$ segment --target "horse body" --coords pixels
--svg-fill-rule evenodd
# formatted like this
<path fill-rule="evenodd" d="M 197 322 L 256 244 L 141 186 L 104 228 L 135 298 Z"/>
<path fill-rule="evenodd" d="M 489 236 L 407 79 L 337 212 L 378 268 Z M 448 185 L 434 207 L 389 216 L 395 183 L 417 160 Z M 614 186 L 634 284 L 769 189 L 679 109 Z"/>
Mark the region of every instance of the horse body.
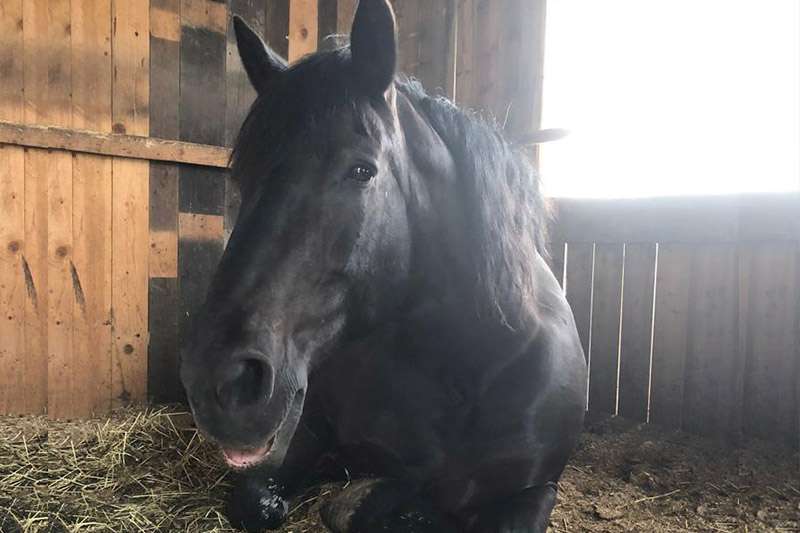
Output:
<path fill-rule="evenodd" d="M 586 367 L 570 309 L 542 257 L 545 210 L 533 169 L 492 127 L 423 92 L 417 84 L 395 80 L 396 45 L 393 13 L 386 0 L 362 0 L 356 14 L 350 48 L 317 54 L 289 68 L 237 19 L 236 27 L 242 61 L 259 95 L 236 144 L 233 173 L 241 182 L 243 202 L 237 223 L 182 361 L 182 378 L 199 428 L 222 447 L 227 461 L 244 472 L 232 495 L 229 514 L 234 523 L 251 530 L 278 526 L 286 512 L 284 498 L 301 489 L 318 458 L 335 451 L 348 470 L 370 476 L 368 481 L 356 482 L 322 512 L 327 526 L 336 532 L 418 531 L 420 526 L 392 520 L 404 507 L 429 504 L 457 530 L 475 532 L 543 532 L 555 499 L 555 487 L 580 431 L 584 411 Z M 444 531 L 440 522 L 430 531 Z"/>

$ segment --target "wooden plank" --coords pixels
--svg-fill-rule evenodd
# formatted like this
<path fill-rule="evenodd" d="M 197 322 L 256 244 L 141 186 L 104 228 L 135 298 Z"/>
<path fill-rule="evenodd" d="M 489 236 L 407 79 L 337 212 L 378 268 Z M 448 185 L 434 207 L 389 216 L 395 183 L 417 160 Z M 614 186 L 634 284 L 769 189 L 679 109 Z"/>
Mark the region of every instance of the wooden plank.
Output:
<path fill-rule="evenodd" d="M 72 390 L 73 404 L 70 416 L 86 417 L 108 413 L 111 405 L 111 246 L 112 163 L 110 158 L 76 153 L 73 157 L 73 213 L 72 225 L 74 248 L 71 270 L 74 320 L 73 343 L 74 356 Z M 72 87 L 73 99 L 72 122 L 76 128 L 110 133 L 112 120 L 111 7 L 111 0 L 85 0 L 72 3 Z"/>
<path fill-rule="evenodd" d="M 593 287 L 590 361 L 589 396 L 589 412 L 598 415 L 612 415 L 617 413 L 617 401 L 620 319 L 623 271 L 623 244 L 597 244 L 595 250 L 595 262 Z"/>
<path fill-rule="evenodd" d="M 138 159 L 184 163 L 227 169 L 231 150 L 221 146 L 167 140 L 138 135 L 111 134 L 77 129 L 14 124 L 0 121 L 0 143 L 4 143 L 22 146 L 43 148 Z"/>
<path fill-rule="evenodd" d="M 723 244 L 713 245 L 709 244 L 696 249 L 692 267 L 689 307 L 688 348 L 685 372 L 683 429 L 691 432 L 708 435 L 725 436 L 735 435 L 739 429 L 736 424 L 738 405 L 741 400 L 742 391 L 738 389 L 738 380 L 736 374 L 738 351 L 739 280 L 737 250 L 735 245 Z"/>
<path fill-rule="evenodd" d="M 455 66 L 456 72 L 454 98 L 462 107 L 474 107 L 476 102 L 477 70 L 475 50 L 476 44 L 477 5 L 475 0 L 458 0 L 456 8 L 457 32 L 456 45 L 456 62 Z"/>
<path fill-rule="evenodd" d="M 181 34 L 180 77 L 180 135 L 182 140 L 220 145 L 225 141 L 226 118 L 225 114 L 226 96 L 225 78 L 226 74 L 227 28 L 189 24 L 183 21 Z M 218 235 L 217 240 L 200 242 L 187 239 L 179 217 L 178 238 L 178 333 L 180 346 L 184 346 L 193 317 L 204 300 L 207 288 L 222 252 L 222 231 Z M 215 218 L 222 230 L 225 209 L 225 174 L 218 170 L 185 165 L 180 168 L 178 201 L 181 217 L 196 215 Z M 192 4 L 206 5 L 213 2 L 192 0 Z M 188 0 L 182 0 L 182 10 L 186 9 Z"/>
<path fill-rule="evenodd" d="M 26 286 L 25 331 L 25 375 L 24 379 L 25 401 L 25 409 L 26 413 L 41 414 L 47 411 L 48 364 L 48 339 L 47 335 L 48 299 L 48 230 L 48 173 L 51 163 L 46 153 L 33 149 L 25 149 L 25 243 L 23 261 L 23 270 Z M 25 86 L 30 87 L 32 79 L 27 78 Z"/>
<path fill-rule="evenodd" d="M 398 27 L 399 66 L 400 72 L 417 77 L 429 92 L 452 95 L 454 91 L 453 80 L 449 78 L 449 61 L 456 43 L 449 41 L 453 36 L 452 28 L 455 23 L 455 10 L 453 2 L 449 0 L 405 0 L 394 2 Z"/>
<path fill-rule="evenodd" d="M 591 320 L 592 306 L 592 292 L 594 261 L 594 245 L 585 243 L 567 243 L 567 258 L 565 288 L 567 300 L 572 310 L 586 359 L 588 364 L 590 355 Z"/>
<path fill-rule="evenodd" d="M 31 222 L 31 235 L 26 235 L 26 242 L 36 242 L 42 247 L 31 272 L 31 279 L 39 279 L 37 294 L 44 297 L 37 302 L 37 316 L 30 321 L 31 329 L 37 330 L 30 335 L 36 345 L 31 348 L 43 351 L 33 357 L 46 356 L 46 363 L 36 362 L 33 369 L 35 386 L 42 390 L 33 392 L 52 418 L 70 414 L 72 408 L 71 387 L 73 310 L 72 305 L 72 278 L 69 265 L 73 248 L 72 237 L 72 162 L 69 154 L 31 151 L 26 162 L 26 189 L 45 195 L 31 204 L 30 219 L 38 219 L 38 223 Z M 71 119 L 70 2 L 66 0 L 47 2 L 24 2 L 25 93 L 26 97 L 25 122 L 71 127 Z M 40 184 L 32 184 L 33 179 L 42 180 Z"/>
<path fill-rule="evenodd" d="M 337 30 L 340 34 L 349 35 L 351 29 L 357 3 L 357 0 L 337 0 Z"/>
<path fill-rule="evenodd" d="M 150 236 L 148 311 L 150 340 L 148 347 L 148 398 L 158 402 L 171 402 L 181 387 L 177 374 L 179 349 L 178 342 L 178 283 L 177 279 L 178 245 L 177 219 L 178 215 L 178 165 L 151 161 L 149 186 L 150 204 L 149 230 Z M 150 50 L 151 54 L 150 75 L 150 95 L 158 95 L 151 103 L 150 134 L 167 139 L 180 139 L 180 68 L 181 0 L 150 0 Z M 156 28 L 167 28 L 157 32 Z"/>
<path fill-rule="evenodd" d="M 800 193 L 771 193 L 725 196 L 688 197 L 606 200 L 558 199 L 555 203 L 559 222 L 552 235 L 553 240 L 565 240 L 569 242 L 707 242 L 711 243 L 774 240 L 798 241 L 800 237 Z"/>
<path fill-rule="evenodd" d="M 288 61 L 295 62 L 303 57 L 316 51 L 318 42 L 318 0 L 290 0 L 289 6 Z"/>
<path fill-rule="evenodd" d="M 26 412 L 24 383 L 25 371 L 25 338 L 24 334 L 26 293 L 23 263 L 25 227 L 24 153 L 20 147 L 0 145 L 0 210 L 3 214 L 0 218 L 0 310 L 0 368 L 4 369 L 0 374 L 0 414 L 22 414 Z M 23 9 L 21 0 L 0 3 L 0 120 L 20 121 L 24 120 L 23 67 Z"/>
<path fill-rule="evenodd" d="M 179 375 L 179 360 L 178 355 L 180 348 L 178 341 L 178 280 L 174 277 L 163 278 L 151 277 L 149 281 L 149 312 L 151 317 L 157 317 L 159 323 L 155 324 L 151 318 L 148 372 L 148 395 L 151 401 L 159 403 L 176 403 L 184 400 Z"/>
<path fill-rule="evenodd" d="M 795 347 L 798 341 L 796 327 L 798 308 L 797 266 L 798 246 L 793 243 L 765 243 L 751 246 L 746 254 L 750 262 L 749 291 L 749 305 L 746 324 L 740 324 L 747 329 L 744 405 L 744 430 L 747 435 L 771 440 L 780 439 L 794 445 L 797 438 L 797 400 L 794 396 L 795 380 Z"/>
<path fill-rule="evenodd" d="M 692 246 L 680 244 L 659 244 L 654 327 L 649 421 L 673 429 L 681 428 L 684 394 L 685 366 L 688 343 L 689 294 L 693 251 Z"/>
<path fill-rule="evenodd" d="M 112 406 L 117 407 L 146 400 L 148 327 L 148 271 L 149 241 L 148 221 L 149 203 L 149 166 L 147 162 L 128 159 L 113 158 L 112 258 L 113 359 L 112 366 Z M 149 3 L 143 0 L 134 2 L 114 2 L 113 7 L 113 62 L 115 75 L 113 81 L 113 128 L 115 132 L 143 136 L 149 135 L 149 62 L 150 58 Z"/>
<path fill-rule="evenodd" d="M 270 47 L 283 58 L 288 58 L 289 54 L 289 22 L 290 0 L 272 0 L 266 4 L 265 15 L 265 40 Z"/>
<path fill-rule="evenodd" d="M 619 415 L 629 419 L 641 422 L 647 422 L 650 383 L 652 327 L 656 257 L 656 243 L 650 244 L 626 244 L 624 273 L 619 389 Z"/>
<path fill-rule="evenodd" d="M 499 55 L 491 60 L 499 63 L 502 69 L 497 88 L 496 101 L 492 109 L 509 137 L 513 139 L 528 138 L 541 127 L 545 32 L 545 0 L 510 0 L 501 11 L 503 18 Z"/>

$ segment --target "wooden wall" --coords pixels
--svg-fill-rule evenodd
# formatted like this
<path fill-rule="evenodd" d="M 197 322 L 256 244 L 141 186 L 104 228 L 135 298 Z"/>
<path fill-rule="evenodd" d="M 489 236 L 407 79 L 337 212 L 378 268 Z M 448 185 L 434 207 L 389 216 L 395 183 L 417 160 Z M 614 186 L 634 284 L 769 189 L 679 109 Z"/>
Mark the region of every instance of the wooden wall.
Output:
<path fill-rule="evenodd" d="M 348 33 L 356 0 L 0 0 L 0 124 L 6 144 L 0 144 L 0 403 L 0 414 L 46 413 L 55 418 L 95 416 L 134 402 L 182 400 L 177 368 L 179 351 L 235 220 L 239 196 L 218 164 L 179 164 L 162 152 L 188 151 L 190 146 L 146 143 L 141 139 L 162 139 L 229 148 L 254 97 L 237 55 L 231 24 L 231 14 L 239 14 L 262 33 L 273 48 L 292 61 L 314 51 L 330 33 Z M 394 0 L 398 21 L 401 70 L 420 79 L 429 90 L 455 98 L 462 105 L 488 111 L 516 138 L 538 128 L 545 0 Z M 13 132 L 13 125 L 57 126 L 63 129 L 54 132 Z M 107 134 L 101 141 L 73 130 Z M 125 140 L 127 148 L 107 149 Z"/>
<path fill-rule="evenodd" d="M 800 445 L 800 194 L 601 201 L 559 200 L 557 221 L 552 235 L 555 273 L 565 286 L 589 362 L 588 405 L 590 414 L 617 414 L 637 421 L 648 421 L 697 433 L 734 438 L 751 436 Z"/>

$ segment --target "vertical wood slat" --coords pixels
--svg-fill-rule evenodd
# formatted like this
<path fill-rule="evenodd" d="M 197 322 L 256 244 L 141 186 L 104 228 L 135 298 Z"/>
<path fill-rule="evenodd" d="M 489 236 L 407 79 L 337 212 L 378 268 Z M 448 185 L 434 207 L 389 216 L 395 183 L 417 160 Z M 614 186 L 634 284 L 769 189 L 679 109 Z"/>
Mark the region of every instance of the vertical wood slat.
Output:
<path fill-rule="evenodd" d="M 176 402 L 181 399 L 182 391 L 178 374 L 178 230 L 178 165 L 151 161 L 149 182 L 150 212 L 149 216 L 150 248 L 148 303 L 149 331 L 147 396 L 155 402 Z M 179 125 L 181 6 L 181 0 L 150 0 L 150 132 L 152 136 L 168 139 L 179 139 Z"/>
<path fill-rule="evenodd" d="M 275 0 L 267 2 L 265 12 L 265 40 L 270 47 L 283 58 L 289 58 L 289 20 L 290 0 Z"/>
<path fill-rule="evenodd" d="M 0 368 L 4 369 L 0 374 L 0 413 L 21 414 L 26 412 L 25 391 L 25 319 L 26 291 L 23 262 L 25 239 L 25 194 L 24 153 L 21 147 L 0 145 L 0 228 L 0 313 Z M 10 0 L 0 4 L 0 120 L 22 122 L 24 118 L 23 77 L 23 9 L 22 0 Z"/>
<path fill-rule="evenodd" d="M 678 429 L 682 426 L 686 356 L 688 348 L 689 296 L 689 281 L 692 274 L 692 261 L 693 248 L 687 245 L 677 244 L 660 244 L 658 254 L 658 268 L 656 286 L 656 293 L 650 403 L 650 421 L 669 428 Z"/>
<path fill-rule="evenodd" d="M 625 254 L 622 325 L 619 378 L 619 415 L 639 422 L 647 422 L 650 381 L 652 325 L 656 255 L 656 243 L 637 243 L 626 245 Z"/>
<path fill-rule="evenodd" d="M 357 3 L 357 0 L 337 0 L 337 20 L 336 22 L 337 32 L 341 34 L 345 34 L 349 35 L 351 28 Z"/>
<path fill-rule="evenodd" d="M 730 435 L 738 430 L 735 421 L 742 392 L 738 387 L 736 372 L 739 347 L 738 331 L 739 293 L 738 259 L 736 246 L 725 244 L 711 245 L 696 248 L 693 260 L 689 299 L 688 349 L 685 372 L 683 429 L 695 433 L 721 436 Z"/>
<path fill-rule="evenodd" d="M 289 8 L 288 57 L 289 62 L 295 62 L 303 57 L 316 51 L 318 42 L 318 0 L 290 0 Z"/>
<path fill-rule="evenodd" d="M 112 260 L 113 359 L 112 364 L 112 406 L 116 407 L 146 400 L 148 330 L 149 224 L 149 166 L 148 162 L 114 158 L 112 164 L 113 179 Z M 150 37 L 149 3 L 145 0 L 126 2 L 115 0 L 112 6 L 112 36 L 114 76 L 112 82 L 112 118 L 114 131 L 143 136 L 149 135 L 149 81 Z"/>
<path fill-rule="evenodd" d="M 794 243 L 766 243 L 750 245 L 743 254 L 749 263 L 749 286 L 748 309 L 745 323 L 740 322 L 740 327 L 746 327 L 746 369 L 744 373 L 744 430 L 747 435 L 767 439 L 778 438 L 793 445 L 797 445 L 797 401 L 795 397 L 796 361 L 793 355 L 798 341 L 796 328 L 798 293 L 798 245 Z"/>
<path fill-rule="evenodd" d="M 616 414 L 617 402 L 619 343 L 624 248 L 623 244 L 596 244 L 595 253 L 592 310 L 589 392 L 589 411 L 597 415 Z"/>
<path fill-rule="evenodd" d="M 455 75 L 450 68 L 450 60 L 455 47 L 453 27 L 456 23 L 455 5 L 453 0 L 395 0 L 394 5 L 398 28 L 399 70 L 403 73 L 415 76 L 430 93 L 437 93 L 454 96 L 454 81 L 451 76 Z"/>
<path fill-rule="evenodd" d="M 26 279 L 29 297 L 26 313 L 26 390 L 30 392 L 29 403 L 32 412 L 48 411 L 51 416 L 60 416 L 59 410 L 69 411 L 71 405 L 72 325 L 71 276 L 68 266 L 72 253 L 72 232 L 71 209 L 72 178 L 71 157 L 67 153 L 42 150 L 27 150 L 25 164 L 25 237 Z M 25 122 L 70 127 L 71 117 L 70 4 L 68 0 L 48 2 L 24 2 L 23 26 L 24 44 Z"/>
<path fill-rule="evenodd" d="M 74 400 L 69 416 L 85 417 L 108 412 L 111 402 L 111 281 L 112 256 L 111 252 L 112 162 L 110 158 L 85 154 L 73 154 L 73 222 L 74 258 L 71 266 L 74 318 L 73 349 L 75 354 L 71 395 Z M 111 89 L 112 83 L 111 44 L 111 0 L 84 0 L 72 3 L 72 121 L 75 128 L 111 133 L 112 117 Z"/>
<path fill-rule="evenodd" d="M 565 283 L 567 300 L 572 310 L 587 363 L 590 363 L 590 347 L 593 273 L 594 267 L 594 245 L 590 243 L 567 243 L 566 276 Z"/>
<path fill-rule="evenodd" d="M 226 89 L 225 85 L 228 18 L 227 5 L 209 0 L 181 0 L 179 133 L 181 140 L 221 146 L 225 140 L 225 122 Z M 204 300 L 207 288 L 223 250 L 225 198 L 225 173 L 221 170 L 182 165 L 179 172 L 178 204 L 179 208 L 178 229 L 178 340 L 179 346 L 186 346 L 192 320 Z M 182 221 L 187 219 L 200 219 L 221 230 L 213 234 L 205 234 L 198 238 L 188 234 Z"/>

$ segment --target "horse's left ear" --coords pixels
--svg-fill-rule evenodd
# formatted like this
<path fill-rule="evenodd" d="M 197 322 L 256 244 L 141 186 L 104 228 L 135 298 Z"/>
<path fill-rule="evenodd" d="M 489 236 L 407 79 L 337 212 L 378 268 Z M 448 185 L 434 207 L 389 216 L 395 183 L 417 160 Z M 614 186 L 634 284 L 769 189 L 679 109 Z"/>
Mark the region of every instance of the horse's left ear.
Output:
<path fill-rule="evenodd" d="M 266 91 L 270 83 L 281 73 L 287 69 L 287 63 L 262 40 L 247 24 L 243 19 L 235 15 L 233 19 L 234 30 L 240 57 L 246 72 L 251 83 L 258 93 L 262 93 Z"/>
<path fill-rule="evenodd" d="M 360 0 L 354 19 L 351 34 L 351 48 L 352 62 L 356 84 L 371 96 L 377 96 L 383 94 L 389 87 L 394 79 L 397 61 L 396 27 L 395 16 L 391 6 L 388 0 Z"/>

